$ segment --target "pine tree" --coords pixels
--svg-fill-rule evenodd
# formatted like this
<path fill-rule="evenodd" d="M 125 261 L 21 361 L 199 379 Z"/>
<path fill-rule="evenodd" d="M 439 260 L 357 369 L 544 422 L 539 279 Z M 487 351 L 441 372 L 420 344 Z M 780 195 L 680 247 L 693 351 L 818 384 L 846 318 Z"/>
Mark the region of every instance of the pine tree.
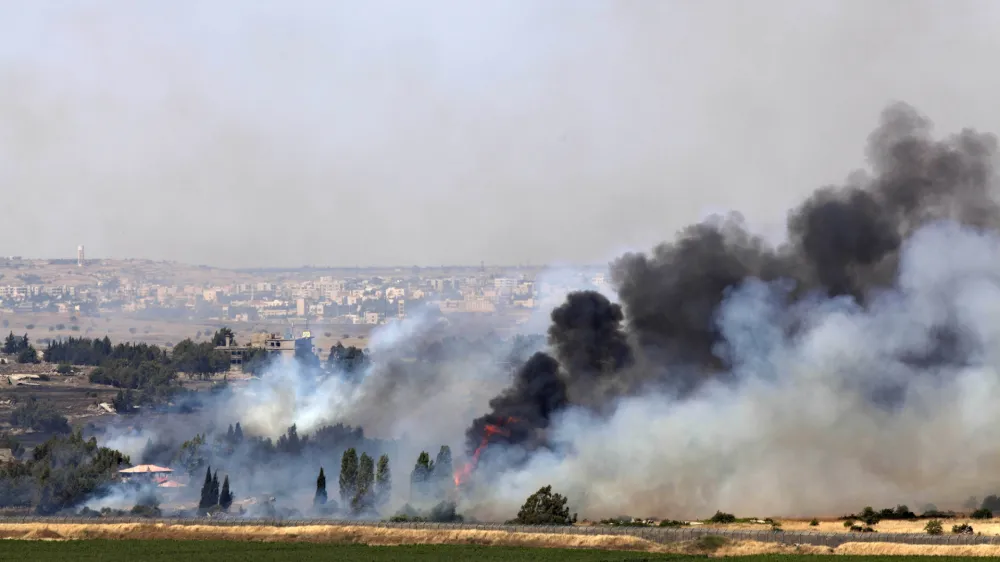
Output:
<path fill-rule="evenodd" d="M 376 472 L 376 481 L 375 506 L 380 509 L 386 506 L 391 496 L 391 475 L 389 465 L 389 458 L 387 454 L 382 454 L 379 459 Z"/>
<path fill-rule="evenodd" d="M 234 440 L 236 444 L 242 443 L 244 438 L 243 433 L 241 426 L 239 422 L 237 422 L 234 429 Z"/>
<path fill-rule="evenodd" d="M 234 444 L 235 443 L 235 439 L 234 430 L 232 424 L 230 424 L 227 431 L 226 438 L 226 443 L 230 444 Z"/>
<path fill-rule="evenodd" d="M 314 505 L 323 505 L 327 502 L 326 480 L 323 468 L 321 467 L 316 485 L 316 492 L 314 498 Z"/>
<path fill-rule="evenodd" d="M 444 445 L 440 449 L 433 466 L 433 477 L 435 484 L 436 492 L 441 496 L 447 495 L 445 494 L 454 487 L 454 470 L 450 446 Z"/>
<path fill-rule="evenodd" d="M 355 448 L 350 448 L 344 452 L 342 458 L 341 469 L 339 479 L 339 488 L 341 500 L 343 505 L 349 504 L 356 494 L 356 490 L 358 478 L 358 458 Z"/>
<path fill-rule="evenodd" d="M 433 463 L 430 459 L 429 455 L 426 451 L 422 451 L 418 457 L 417 462 L 411 474 L 411 499 L 419 500 L 424 498 L 427 494 L 427 485 L 433 471 Z"/>
<path fill-rule="evenodd" d="M 356 514 L 367 510 L 373 506 L 374 500 L 374 496 L 375 468 L 373 459 L 366 453 L 362 453 L 359 463 L 355 495 L 351 503 L 353 509 Z"/>
<path fill-rule="evenodd" d="M 220 487 L 216 471 L 213 475 L 211 483 L 211 488 L 209 499 L 210 503 L 209 507 L 214 506 L 219 504 L 220 494 Z"/>
<path fill-rule="evenodd" d="M 223 510 L 228 510 L 231 505 L 233 501 L 233 497 L 231 492 L 228 475 L 226 475 L 222 487 L 219 499 L 219 504 Z"/>
<path fill-rule="evenodd" d="M 4 339 L 3 353 L 10 354 L 14 354 L 17 350 L 17 341 L 11 330 L 8 336 Z"/>
<path fill-rule="evenodd" d="M 201 498 L 199 504 L 199 509 L 207 509 L 213 505 L 211 502 L 211 488 L 212 484 L 211 467 L 207 467 L 205 481 L 201 490 Z"/>

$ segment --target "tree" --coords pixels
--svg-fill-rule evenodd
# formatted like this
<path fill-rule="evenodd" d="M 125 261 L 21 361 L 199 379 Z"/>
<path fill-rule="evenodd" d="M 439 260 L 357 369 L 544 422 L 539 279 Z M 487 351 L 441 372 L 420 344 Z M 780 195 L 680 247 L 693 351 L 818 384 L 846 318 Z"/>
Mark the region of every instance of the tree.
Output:
<path fill-rule="evenodd" d="M 22 349 L 19 351 L 16 359 L 18 364 L 35 364 L 40 363 L 37 352 L 31 345 L 26 348 Z"/>
<path fill-rule="evenodd" d="M 433 472 L 433 463 L 430 459 L 429 455 L 426 451 L 422 451 L 418 457 L 417 461 L 411 474 L 411 499 L 423 499 L 427 494 L 427 484 Z"/>
<path fill-rule="evenodd" d="M 211 488 L 209 500 L 210 500 L 210 507 L 214 506 L 219 504 L 220 496 L 220 485 L 217 476 L 217 469 L 212 477 L 211 484 Z"/>
<path fill-rule="evenodd" d="M 243 437 L 244 439 L 243 432 L 241 426 L 239 422 L 237 422 L 234 429 L 234 443 L 238 444 L 243 442 Z"/>
<path fill-rule="evenodd" d="M 11 331 L 7 337 L 5 338 L 4 343 L 2 350 L 4 354 L 12 354 L 16 352 L 17 348 L 17 341 L 12 331 Z"/>
<path fill-rule="evenodd" d="M 382 508 L 387 505 L 391 495 L 391 474 L 389 464 L 389 458 L 386 453 L 380 456 L 377 466 L 376 478 L 375 507 Z"/>
<path fill-rule="evenodd" d="M 326 480 L 323 468 L 321 467 L 316 485 L 316 492 L 314 498 L 314 505 L 323 505 L 327 502 Z"/>
<path fill-rule="evenodd" d="M 450 446 L 444 445 L 440 449 L 433 466 L 433 477 L 437 488 L 436 492 L 441 495 L 445 495 L 447 491 L 453 487 L 454 471 Z"/>
<path fill-rule="evenodd" d="M 226 475 L 222 487 L 219 499 L 219 504 L 223 510 L 228 510 L 231 505 L 233 501 L 233 497 L 231 492 L 228 475 Z"/>
<path fill-rule="evenodd" d="M 934 520 L 928 521 L 924 528 L 927 534 L 932 535 L 941 535 L 943 532 L 943 526 L 940 520 Z"/>
<path fill-rule="evenodd" d="M 199 509 L 207 509 L 214 505 L 211 501 L 212 480 L 211 471 L 211 467 L 209 466 L 206 471 L 205 481 L 201 490 L 201 498 L 199 504 Z"/>
<path fill-rule="evenodd" d="M 536 493 L 529 496 L 521 508 L 514 522 L 518 524 L 535 525 L 569 525 L 575 523 L 576 515 L 570 516 L 566 498 L 558 493 L 553 493 L 551 485 L 540 488 Z"/>
<path fill-rule="evenodd" d="M 339 481 L 339 486 L 340 496 L 343 504 L 349 504 L 355 496 L 357 490 L 358 474 L 358 457 L 355 449 L 353 447 L 348 449 L 343 453 Z"/>
<path fill-rule="evenodd" d="M 356 492 L 351 504 L 352 508 L 355 513 L 360 513 L 368 510 L 372 508 L 374 503 L 374 498 L 375 468 L 373 459 L 366 453 L 362 453 L 359 463 L 357 478 Z"/>
<path fill-rule="evenodd" d="M 216 331 L 213 337 L 212 344 L 215 346 L 227 346 L 230 339 L 234 339 L 234 333 L 229 327 L 223 327 Z"/>

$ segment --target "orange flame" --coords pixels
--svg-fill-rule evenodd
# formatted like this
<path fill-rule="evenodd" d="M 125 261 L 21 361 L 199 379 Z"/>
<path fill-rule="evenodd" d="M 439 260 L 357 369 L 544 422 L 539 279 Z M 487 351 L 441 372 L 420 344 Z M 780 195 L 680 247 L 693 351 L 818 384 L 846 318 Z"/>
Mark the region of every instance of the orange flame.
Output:
<path fill-rule="evenodd" d="M 497 435 L 510 436 L 510 431 L 502 426 L 491 424 L 486 424 L 484 428 L 484 435 L 479 445 L 474 452 L 470 460 L 454 473 L 454 480 L 456 487 L 466 481 L 477 465 L 480 456 L 488 445 L 492 436 Z M 509 417 L 502 423 L 513 423 L 519 421 L 519 418 Z"/>

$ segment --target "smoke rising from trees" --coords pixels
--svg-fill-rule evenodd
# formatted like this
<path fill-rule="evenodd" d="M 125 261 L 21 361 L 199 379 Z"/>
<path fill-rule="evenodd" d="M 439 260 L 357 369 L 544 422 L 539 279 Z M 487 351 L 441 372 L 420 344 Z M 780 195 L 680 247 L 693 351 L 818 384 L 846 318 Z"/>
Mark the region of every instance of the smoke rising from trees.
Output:
<path fill-rule="evenodd" d="M 982 440 L 982 426 L 995 415 L 967 410 L 998 391 L 995 311 L 1000 301 L 998 209 L 995 199 L 996 137 L 969 129 L 940 139 L 933 137 L 929 121 L 909 105 L 889 105 L 867 145 L 870 172 L 854 172 L 843 186 L 823 187 L 788 215 L 788 240 L 774 248 L 747 230 L 737 214 L 691 226 L 647 254 L 629 253 L 610 264 L 618 304 L 594 292 L 573 293 L 552 314 L 548 352 L 538 353 L 517 372 L 514 384 L 490 402 L 491 411 L 468 428 L 467 448 L 474 449 L 487 421 L 527 411 L 506 439 L 498 439 L 490 454 L 496 501 L 508 511 L 515 500 L 545 482 L 570 483 L 582 509 L 612 515 L 626 508 L 661 515 L 693 516 L 714 510 L 801 515 L 845 509 L 864 502 L 951 501 L 999 483 L 994 474 L 1000 460 Z"/>

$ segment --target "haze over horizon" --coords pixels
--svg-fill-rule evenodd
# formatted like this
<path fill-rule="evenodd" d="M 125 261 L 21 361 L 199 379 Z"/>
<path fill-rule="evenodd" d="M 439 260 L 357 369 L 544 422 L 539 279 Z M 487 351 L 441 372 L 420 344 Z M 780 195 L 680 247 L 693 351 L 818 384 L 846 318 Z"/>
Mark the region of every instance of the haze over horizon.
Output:
<path fill-rule="evenodd" d="M 1000 42 L 993 33 L 1000 21 L 1000 5 L 971 1 L 762 1 L 747 5 L 720 1 L 623 2 L 578 0 L 571 3 L 426 1 L 290 2 L 137 3 L 97 1 L 8 4 L 0 18 L 0 182 L 8 199 L 0 230 L 0 255 L 71 258 L 80 243 L 91 257 L 134 257 L 227 267 L 259 267 L 554 263 L 601 263 L 628 249 L 646 249 L 711 212 L 739 209 L 753 229 L 780 238 L 787 212 L 820 185 L 843 182 L 845 170 L 863 167 L 865 140 L 886 104 L 902 99 L 928 115 L 940 135 L 967 127 L 1000 132 L 1000 111 L 992 97 L 1000 78 L 987 71 Z"/>

